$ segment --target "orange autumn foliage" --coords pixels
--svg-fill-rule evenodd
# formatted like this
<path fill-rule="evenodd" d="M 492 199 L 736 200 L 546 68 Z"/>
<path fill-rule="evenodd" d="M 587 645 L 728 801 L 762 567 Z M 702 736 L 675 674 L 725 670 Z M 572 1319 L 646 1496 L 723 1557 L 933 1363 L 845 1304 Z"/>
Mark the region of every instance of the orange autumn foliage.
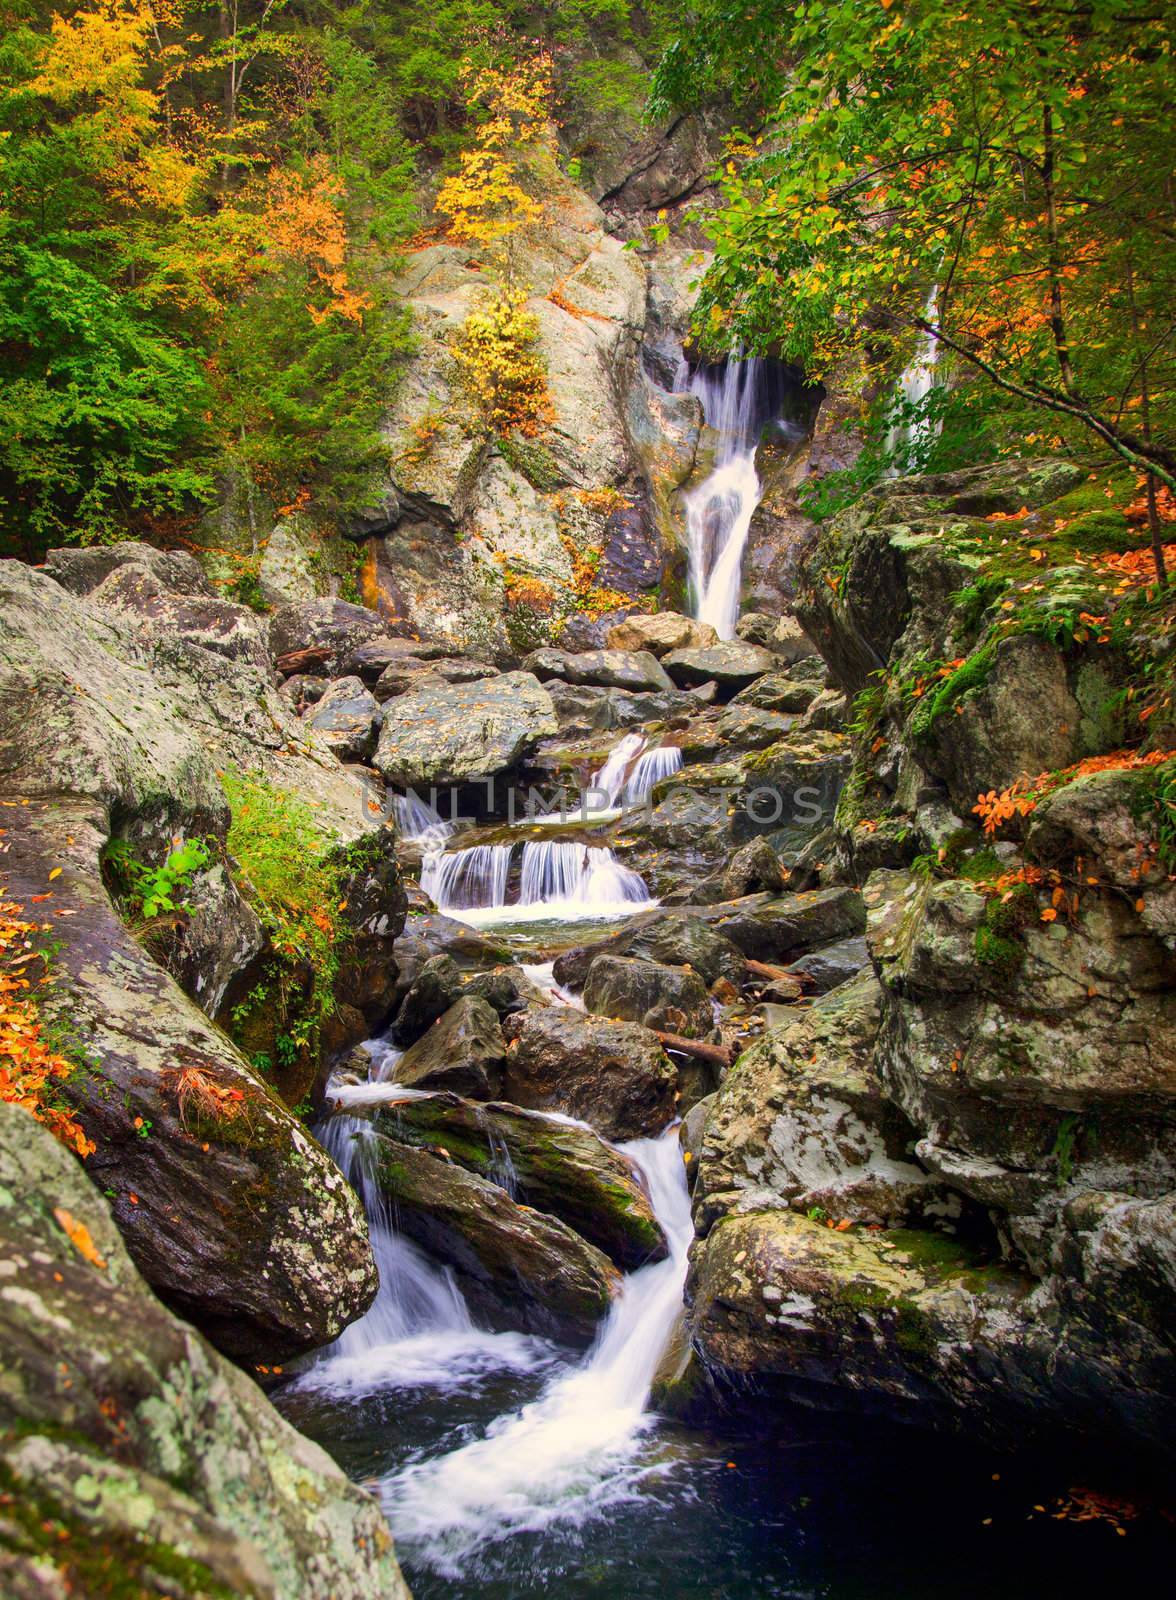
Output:
<path fill-rule="evenodd" d="M 347 239 L 345 221 L 338 203 L 341 192 L 341 180 L 329 170 L 324 158 L 318 158 L 305 173 L 274 169 L 270 174 L 268 203 L 262 220 L 269 249 L 309 268 L 331 296 L 325 309 L 306 307 L 316 325 L 332 313 L 362 324 L 364 310 L 370 305 L 370 297 L 349 287 L 346 270 Z"/>
<path fill-rule="evenodd" d="M 97 1148 L 69 1109 L 54 1102 L 53 1083 L 71 1077 L 76 1066 L 56 1051 L 46 1037 L 35 992 L 45 973 L 45 958 L 35 947 L 34 936 L 41 931 L 37 924 L 23 920 L 23 906 L 10 902 L 0 904 L 0 1100 L 22 1106 L 60 1141 L 84 1158 Z"/>
<path fill-rule="evenodd" d="M 980 794 L 972 810 L 982 821 L 985 833 L 992 837 L 1006 821 L 1017 815 L 1026 816 L 1036 809 L 1038 803 L 1049 794 L 1073 780 L 1103 771 L 1116 770 L 1133 770 L 1160 765 L 1176 757 L 1176 750 L 1144 752 L 1121 750 L 1102 755 L 1090 757 L 1056 772 L 1043 772 L 1033 779 L 1019 778 L 1002 792 L 993 790 Z"/>

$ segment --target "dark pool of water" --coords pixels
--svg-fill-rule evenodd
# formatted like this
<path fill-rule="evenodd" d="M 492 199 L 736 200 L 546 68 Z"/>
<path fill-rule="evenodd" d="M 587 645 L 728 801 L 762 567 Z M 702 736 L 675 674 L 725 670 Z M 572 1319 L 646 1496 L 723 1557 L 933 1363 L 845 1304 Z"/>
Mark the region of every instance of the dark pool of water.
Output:
<path fill-rule="evenodd" d="M 399 1555 L 417 1600 L 522 1600 L 557 1595 L 563 1600 L 862 1600 L 988 1600 L 997 1596 L 1028 1600 L 1079 1600 L 1167 1592 L 1175 1553 L 1172 1526 L 1137 1486 L 1124 1491 L 1138 1514 L 1113 1520 L 1074 1521 L 1070 1494 L 1090 1476 L 1065 1460 L 1006 1456 L 962 1442 L 887 1425 L 834 1419 L 799 1411 L 775 1413 L 770 1429 L 754 1435 L 736 1424 L 698 1431 L 663 1422 L 649 1434 L 641 1479 L 600 1513 L 484 1545 L 445 1573 L 402 1540 Z M 356 1480 L 369 1482 L 479 1437 L 493 1418 L 535 1396 L 544 1379 L 493 1374 L 455 1393 L 397 1391 L 348 1401 L 290 1388 L 275 1398 L 292 1422 L 324 1445 Z M 1053 1515 L 1069 1502 L 1071 1515 L 1061 1521 Z"/>

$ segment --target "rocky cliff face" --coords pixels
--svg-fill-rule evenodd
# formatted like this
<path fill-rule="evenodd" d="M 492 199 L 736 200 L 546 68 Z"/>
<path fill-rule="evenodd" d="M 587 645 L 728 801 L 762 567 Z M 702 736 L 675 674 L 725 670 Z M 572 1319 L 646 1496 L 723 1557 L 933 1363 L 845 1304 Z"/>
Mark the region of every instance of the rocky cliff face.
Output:
<path fill-rule="evenodd" d="M 852 763 L 821 874 L 864 881 L 871 969 L 745 1054 L 723 1084 L 699 1138 L 691 1327 L 705 1366 L 720 1385 L 756 1378 L 819 1403 L 865 1402 L 997 1431 L 1074 1428 L 1157 1450 L 1170 1448 L 1173 1382 L 1170 1316 L 1176 1279 L 1170 1232 L 1176 1167 L 1176 955 L 1172 863 L 1163 853 L 1165 800 L 1174 767 L 1166 708 L 1131 726 L 1132 696 L 1171 644 L 1097 560 L 1075 559 L 1065 530 L 1089 511 L 1085 472 L 1052 460 L 889 484 L 824 529 L 806 567 L 799 613 L 841 687 L 856 696 Z M 982 833 L 983 796 L 1015 785 L 1012 800 Z"/>

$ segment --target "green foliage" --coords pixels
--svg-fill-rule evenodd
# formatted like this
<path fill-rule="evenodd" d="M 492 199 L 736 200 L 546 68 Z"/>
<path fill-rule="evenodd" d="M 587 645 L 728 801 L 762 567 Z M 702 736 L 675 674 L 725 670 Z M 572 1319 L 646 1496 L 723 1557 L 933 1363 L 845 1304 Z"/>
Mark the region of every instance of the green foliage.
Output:
<path fill-rule="evenodd" d="M 1090 437 L 1174 486 L 1171 448 L 1176 421 L 1171 305 L 1176 293 L 1169 247 L 1171 8 L 1125 14 L 1109 0 L 1091 0 L 1076 28 L 1069 12 L 999 0 L 979 10 L 952 10 L 927 0 L 880 8 L 848 0 L 816 0 L 790 7 L 699 0 L 659 69 L 653 104 L 687 104 L 719 88 L 736 104 L 770 107 L 762 137 L 736 136 L 722 174 L 724 205 L 710 227 L 716 251 L 698 303 L 695 329 L 707 348 L 771 352 L 801 364 L 814 380 L 832 373 L 865 393 L 881 368 L 893 375 L 909 360 L 917 331 L 930 331 L 941 355 L 941 377 L 957 387 L 948 409 L 979 403 L 989 438 L 1053 445 Z M 868 476 L 884 454 L 876 412 L 873 457 L 856 470 Z M 926 438 L 924 466 L 941 447 Z"/>
<path fill-rule="evenodd" d="M 974 940 L 974 952 L 978 961 L 993 970 L 994 974 L 1006 981 L 1014 977 L 1023 962 L 1025 953 L 1024 946 L 1017 940 L 998 933 L 986 925 L 981 925 L 976 932 Z"/>
<path fill-rule="evenodd" d="M 335 1010 L 334 985 L 346 932 L 338 917 L 345 869 L 336 852 L 336 841 L 305 801 L 277 789 L 259 776 L 228 770 L 219 775 L 233 814 L 227 842 L 241 890 L 253 906 L 269 936 L 279 965 L 274 979 L 283 993 L 304 969 L 309 975 L 309 991 L 287 1029 L 297 1046 L 306 1044 L 316 1024 Z M 256 993 L 245 998 L 240 1022 L 269 997 Z M 281 1065 L 281 1044 L 274 1042 Z"/>
<path fill-rule="evenodd" d="M 1061 1119 L 1050 1155 L 1055 1162 L 1059 1181 L 1064 1185 L 1068 1185 L 1073 1178 L 1079 1124 L 1077 1116 L 1069 1113 Z"/>
<path fill-rule="evenodd" d="M 207 843 L 198 837 L 178 843 L 169 853 L 161 865 L 153 867 L 140 860 L 127 839 L 111 839 L 102 851 L 102 863 L 125 907 L 131 912 L 151 920 L 167 913 L 185 912 L 188 907 L 183 897 L 191 887 L 194 876 L 212 863 L 212 855 Z"/>

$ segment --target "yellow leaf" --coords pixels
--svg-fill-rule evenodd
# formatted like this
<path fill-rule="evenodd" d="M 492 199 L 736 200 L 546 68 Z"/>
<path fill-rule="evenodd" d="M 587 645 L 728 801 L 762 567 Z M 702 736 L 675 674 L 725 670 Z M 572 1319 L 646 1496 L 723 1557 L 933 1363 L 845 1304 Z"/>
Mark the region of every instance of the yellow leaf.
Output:
<path fill-rule="evenodd" d="M 48 873 L 48 880 L 52 881 L 60 875 L 63 869 L 60 867 L 55 867 Z"/>

